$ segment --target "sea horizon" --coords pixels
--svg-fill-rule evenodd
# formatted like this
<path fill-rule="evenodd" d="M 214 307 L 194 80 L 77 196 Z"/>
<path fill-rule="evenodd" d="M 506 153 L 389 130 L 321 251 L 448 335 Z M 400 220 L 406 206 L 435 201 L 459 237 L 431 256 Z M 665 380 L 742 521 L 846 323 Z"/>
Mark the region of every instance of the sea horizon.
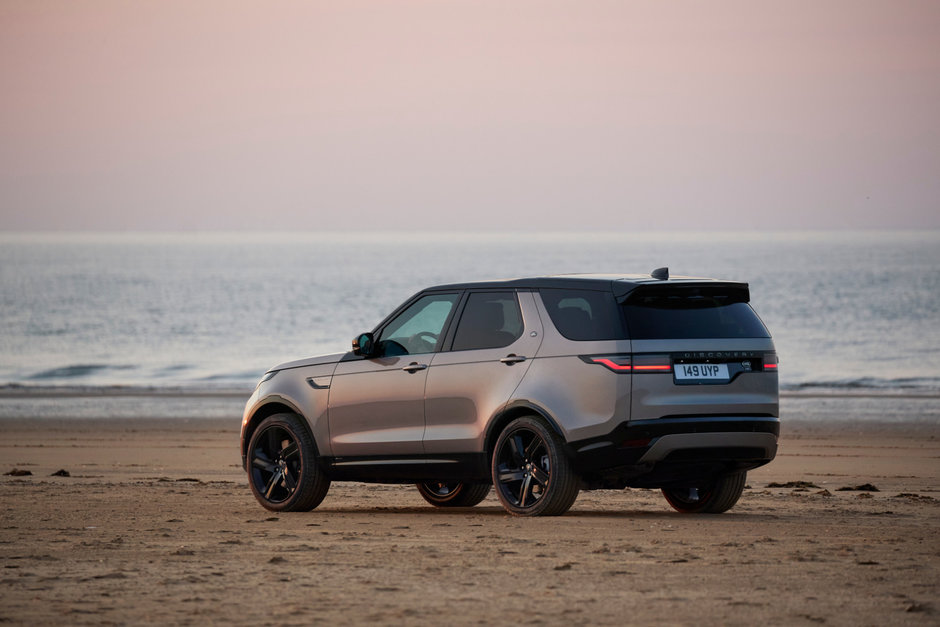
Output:
<path fill-rule="evenodd" d="M 348 350 L 353 335 L 371 328 L 399 303 L 424 286 L 449 282 L 577 272 L 647 273 L 656 267 L 669 266 L 674 275 L 704 276 L 749 282 L 753 306 L 773 333 L 781 362 L 781 389 L 784 393 L 933 394 L 940 391 L 940 230 L 864 230 L 575 232 L 503 233 L 473 232 L 184 232 L 0 232 L 0 317 L 7 331 L 0 338 L 0 390 L 35 388 L 126 389 L 249 390 L 266 370 L 293 359 Z"/>

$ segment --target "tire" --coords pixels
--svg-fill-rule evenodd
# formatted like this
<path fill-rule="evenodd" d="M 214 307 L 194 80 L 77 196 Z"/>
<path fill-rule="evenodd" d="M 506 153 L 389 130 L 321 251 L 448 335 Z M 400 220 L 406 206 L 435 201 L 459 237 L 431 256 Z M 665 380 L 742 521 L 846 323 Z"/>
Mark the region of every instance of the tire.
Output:
<path fill-rule="evenodd" d="M 451 483 L 441 482 L 426 482 L 417 484 L 418 491 L 425 500 L 432 505 L 439 507 L 472 507 L 484 500 L 490 492 L 490 484 Z"/>
<path fill-rule="evenodd" d="M 746 472 L 738 472 L 725 475 L 721 475 L 708 484 L 697 487 L 663 488 L 662 492 L 666 499 L 673 508 L 682 513 L 722 513 L 728 510 L 736 504 L 743 492 L 746 482 Z"/>
<path fill-rule="evenodd" d="M 564 514 L 578 497 L 580 479 L 573 470 L 571 463 L 564 451 L 564 440 L 540 419 L 533 416 L 524 416 L 510 422 L 501 433 L 496 443 L 491 465 L 493 484 L 501 504 L 509 513 L 519 516 L 550 516 Z"/>
<path fill-rule="evenodd" d="M 309 511 L 321 503 L 330 486 L 330 481 L 319 466 L 316 446 L 301 417 L 291 413 L 274 414 L 262 421 L 252 435 L 248 448 L 248 473 L 251 490 L 261 505 L 269 510 L 278 512 Z"/>

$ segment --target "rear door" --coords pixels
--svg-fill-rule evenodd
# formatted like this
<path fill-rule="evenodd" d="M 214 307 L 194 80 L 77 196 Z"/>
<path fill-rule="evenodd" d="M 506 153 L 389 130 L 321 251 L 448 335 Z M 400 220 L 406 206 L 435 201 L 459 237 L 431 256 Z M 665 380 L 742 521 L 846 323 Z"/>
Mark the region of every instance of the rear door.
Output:
<path fill-rule="evenodd" d="M 502 291 L 471 291 L 446 349 L 434 356 L 426 384 L 426 423 L 424 447 L 427 454 L 472 454 L 481 452 L 485 428 L 491 416 L 506 403 L 524 376 L 539 348 L 542 338 L 542 328 L 532 292 Z"/>

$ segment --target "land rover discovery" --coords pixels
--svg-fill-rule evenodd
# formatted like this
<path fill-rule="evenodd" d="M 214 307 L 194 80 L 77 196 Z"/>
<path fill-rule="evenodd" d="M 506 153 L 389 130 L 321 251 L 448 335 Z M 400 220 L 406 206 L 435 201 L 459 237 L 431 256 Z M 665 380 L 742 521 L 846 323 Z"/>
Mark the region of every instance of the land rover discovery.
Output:
<path fill-rule="evenodd" d="M 777 357 L 771 336 L 750 305 L 747 283 L 673 276 L 663 267 L 648 275 L 568 275 L 444 285 L 428 288 L 411 297 L 374 328 L 353 340 L 351 351 L 281 364 L 265 374 L 246 405 L 241 428 L 241 453 L 252 491 L 263 507 L 275 511 L 308 511 L 322 502 L 332 481 L 414 483 L 425 500 L 438 507 L 470 507 L 484 500 L 493 485 L 501 506 L 514 515 L 561 515 L 571 507 L 581 489 L 660 488 L 672 508 L 685 513 L 721 513 L 732 507 L 741 496 L 747 471 L 773 460 L 779 435 Z"/>

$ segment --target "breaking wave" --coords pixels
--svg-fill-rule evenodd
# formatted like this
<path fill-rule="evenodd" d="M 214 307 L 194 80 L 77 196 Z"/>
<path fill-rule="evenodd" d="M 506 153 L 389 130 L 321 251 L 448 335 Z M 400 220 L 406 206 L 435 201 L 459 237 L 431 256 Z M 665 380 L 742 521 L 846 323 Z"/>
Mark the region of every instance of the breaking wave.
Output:
<path fill-rule="evenodd" d="M 891 378 L 864 377 L 858 378 L 823 381 L 789 383 L 781 385 L 781 390 L 790 391 L 821 391 L 825 390 L 838 391 L 859 391 L 870 390 L 887 392 L 894 391 L 912 392 L 916 391 L 931 392 L 940 392 L 940 377 L 917 377 Z"/>
<path fill-rule="evenodd" d="M 133 365 L 86 364 L 74 364 L 42 371 L 26 377 L 27 380 L 36 381 L 41 381 L 59 379 L 75 379 L 99 374 L 110 371 L 123 371 L 136 369 Z"/>

